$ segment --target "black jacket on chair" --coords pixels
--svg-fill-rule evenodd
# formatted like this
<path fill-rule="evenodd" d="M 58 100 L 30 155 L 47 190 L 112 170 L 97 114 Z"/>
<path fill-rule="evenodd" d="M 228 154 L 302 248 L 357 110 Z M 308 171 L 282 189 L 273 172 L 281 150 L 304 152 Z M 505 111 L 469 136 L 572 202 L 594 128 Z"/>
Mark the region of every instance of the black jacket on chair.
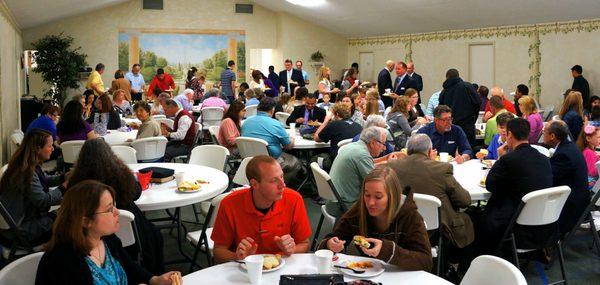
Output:
<path fill-rule="evenodd" d="M 559 224 L 560 230 L 563 234 L 572 230 L 576 223 L 590 201 L 590 191 L 588 191 L 587 178 L 587 167 L 582 153 L 573 142 L 565 141 L 559 144 L 550 160 L 553 174 L 553 186 L 561 186 L 565 185 L 570 187 L 571 191 L 562 211 L 559 220 Z"/>
<path fill-rule="evenodd" d="M 288 90 L 287 83 L 287 70 L 284 70 L 279 72 L 279 78 L 280 86 L 284 86 L 285 90 L 284 92 L 288 92 L 292 96 L 295 94 L 292 94 L 294 87 L 297 85 L 291 85 L 290 87 L 292 90 Z M 296 86 L 305 86 L 305 82 L 301 71 L 294 69 L 292 69 L 291 80 L 296 82 L 299 84 Z"/>
<path fill-rule="evenodd" d="M 294 123 L 298 118 L 304 118 L 305 111 L 306 109 L 305 105 L 300 105 L 302 106 L 296 106 L 286 121 L 286 124 L 289 125 L 290 123 Z M 326 111 L 323 109 L 315 106 L 313 110 L 312 111 L 312 115 L 309 115 L 309 121 L 317 121 L 321 123 L 323 122 L 326 116 Z"/>

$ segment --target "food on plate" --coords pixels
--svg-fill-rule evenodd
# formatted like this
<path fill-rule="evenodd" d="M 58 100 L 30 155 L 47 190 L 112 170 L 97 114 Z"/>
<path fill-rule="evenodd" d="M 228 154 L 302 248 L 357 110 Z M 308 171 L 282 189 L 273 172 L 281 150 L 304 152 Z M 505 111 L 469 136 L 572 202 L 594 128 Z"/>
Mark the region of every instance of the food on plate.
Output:
<path fill-rule="evenodd" d="M 480 183 L 481 186 L 485 186 L 486 182 L 486 177 L 485 177 L 481 179 L 479 183 Z"/>
<path fill-rule="evenodd" d="M 208 184 L 211 182 L 202 179 L 198 179 L 197 181 L 196 179 L 196 183 L 201 184 Z"/>
<path fill-rule="evenodd" d="M 487 156 L 489 153 L 487 149 L 481 148 L 483 149 L 480 149 L 479 153 L 483 154 L 483 155 Z"/>
<path fill-rule="evenodd" d="M 277 267 L 280 265 L 281 261 L 281 255 L 278 254 L 274 255 L 270 254 L 266 254 L 262 256 L 264 257 L 263 265 L 263 269 L 266 270 L 272 269 Z"/>
<path fill-rule="evenodd" d="M 403 148 L 399 151 L 402 153 L 407 154 L 407 148 Z"/>
<path fill-rule="evenodd" d="M 178 185 L 178 190 L 181 191 L 194 191 L 199 189 L 200 187 L 200 185 L 195 182 L 187 181 L 185 181 Z"/>
<path fill-rule="evenodd" d="M 373 263 L 370 261 L 357 261 L 355 262 L 349 262 L 346 266 L 346 267 L 354 269 L 364 269 L 373 268 Z"/>
<path fill-rule="evenodd" d="M 175 272 L 170 276 L 171 284 L 172 285 L 179 285 L 183 284 L 182 277 L 180 272 Z"/>
<path fill-rule="evenodd" d="M 371 245 L 367 239 L 366 238 L 366 237 L 358 235 L 355 235 L 353 238 L 353 240 L 354 244 L 355 244 L 366 249 L 369 249 Z"/>
<path fill-rule="evenodd" d="M 449 162 L 453 160 L 453 157 L 449 155 L 447 159 L 447 161 L 442 161 L 445 162 Z M 441 161 L 441 159 L 439 155 L 437 156 L 436 156 L 435 160 L 437 161 Z"/>
<path fill-rule="evenodd" d="M 317 121 L 309 121 L 308 124 L 310 126 L 318 126 L 316 127 L 320 126 L 320 123 Z"/>
<path fill-rule="evenodd" d="M 491 168 L 493 164 L 493 160 L 482 160 L 482 163 L 486 165 L 485 166 L 488 168 Z"/>

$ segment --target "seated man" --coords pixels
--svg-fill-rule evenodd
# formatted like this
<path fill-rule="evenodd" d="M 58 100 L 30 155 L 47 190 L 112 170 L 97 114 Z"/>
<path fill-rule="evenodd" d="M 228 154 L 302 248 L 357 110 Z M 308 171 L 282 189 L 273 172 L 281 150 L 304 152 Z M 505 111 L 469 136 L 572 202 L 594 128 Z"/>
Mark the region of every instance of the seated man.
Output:
<path fill-rule="evenodd" d="M 498 132 L 496 120 L 497 116 L 508 111 L 505 109 L 501 98 L 497 96 L 493 96 L 489 101 L 493 115 L 486 123 L 484 138 L 484 145 L 489 146 L 493 138 Z"/>
<path fill-rule="evenodd" d="M 287 188 L 283 179 L 283 172 L 276 160 L 268 156 L 261 155 L 253 158 L 247 165 L 246 174 L 250 184 L 249 188 L 233 192 L 223 199 L 220 205 L 211 237 L 215 244 L 213 252 L 216 263 L 221 263 L 236 260 L 242 260 L 248 255 L 265 253 L 290 255 L 294 253 L 303 253 L 309 251 L 309 240 L 311 233 L 311 229 L 305 206 L 301 195 L 291 189 Z"/>
<path fill-rule="evenodd" d="M 285 181 L 290 184 L 291 179 L 295 178 L 302 166 L 299 160 L 293 155 L 283 152 L 283 148 L 288 149 L 292 149 L 294 145 L 294 141 L 290 137 L 279 121 L 272 118 L 276 104 L 274 99 L 270 97 L 264 97 L 260 102 L 257 108 L 257 115 L 246 119 L 241 129 L 241 136 L 245 137 L 258 138 L 265 140 L 268 144 L 267 148 L 270 155 L 278 161 L 283 169 L 285 174 Z"/>
<path fill-rule="evenodd" d="M 396 159 L 404 155 L 400 153 L 394 152 L 382 157 L 373 159 L 386 149 L 385 143 L 387 130 L 378 126 L 373 126 L 362 130 L 359 141 L 348 144 L 339 152 L 332 165 L 330 172 L 331 179 L 337 191 L 340 194 L 342 206 L 348 209 L 358 200 L 358 196 L 362 188 L 362 184 L 364 179 L 369 172 L 374 169 L 375 164 L 384 163 L 391 159 Z M 329 213 L 337 216 L 341 216 L 340 207 L 336 204 L 331 203 L 327 205 Z"/>
<path fill-rule="evenodd" d="M 590 192 L 588 191 L 587 168 L 585 160 L 582 153 L 575 144 L 568 139 L 570 134 L 568 127 L 564 121 L 552 121 L 547 123 L 543 133 L 544 144 L 556 149 L 550 160 L 553 177 L 553 186 L 557 186 L 566 185 L 570 187 L 571 191 L 562 211 L 559 220 L 560 233 L 564 234 L 572 230 L 581 215 L 590 201 Z"/>
<path fill-rule="evenodd" d="M 321 123 L 324 121 L 326 114 L 325 110 L 316 106 L 317 99 L 317 95 L 313 93 L 309 93 L 304 99 L 304 105 L 296 106 L 287 120 L 286 123 L 288 125 L 291 123 L 295 123 L 298 125 L 302 124 L 306 125 L 310 122 L 317 122 Z M 300 87 L 300 89 L 305 88 L 306 87 Z"/>
<path fill-rule="evenodd" d="M 429 136 L 432 142 L 433 148 L 437 153 L 444 152 L 455 156 L 456 162 L 460 164 L 472 158 L 473 154 L 464 131 L 459 126 L 452 124 L 452 109 L 445 105 L 438 105 L 434 110 L 434 122 L 430 123 L 417 131 L 417 133 L 425 134 Z"/>
<path fill-rule="evenodd" d="M 523 196 L 530 192 L 552 187 L 552 169 L 548 158 L 529 145 L 528 141 L 530 126 L 527 120 L 522 118 L 514 118 L 507 123 L 507 133 L 506 152 L 499 150 L 500 159 L 495 163 L 487 176 L 486 183 L 486 189 L 491 192 L 491 196 L 483 212 L 476 222 L 476 242 L 482 254 L 488 254 L 493 252 L 499 244 L 501 238 L 509 224 Z M 520 246 L 539 245 L 534 238 L 546 241 L 549 236 L 558 233 L 557 229 L 548 228 L 534 231 L 515 231 L 517 242 Z M 525 237 L 520 234 L 530 233 Z"/>
<path fill-rule="evenodd" d="M 402 177 L 402 181 L 405 186 L 410 186 L 414 193 L 420 193 L 434 196 L 440 199 L 442 203 L 441 209 L 442 227 L 442 233 L 456 248 L 463 248 L 471 243 L 474 239 L 474 233 L 472 221 L 466 213 L 460 211 L 460 208 L 467 208 L 471 203 L 471 198 L 469 192 L 460 185 L 455 179 L 453 175 L 453 167 L 451 164 L 435 161 L 435 154 L 433 151 L 431 141 L 427 135 L 421 134 L 416 134 L 408 139 L 407 148 L 408 157 L 404 159 L 391 162 L 387 164 L 397 173 L 398 177 Z"/>
<path fill-rule="evenodd" d="M 491 140 L 487 149 L 488 153 L 487 155 L 481 152 L 476 153 L 477 159 L 489 159 L 496 160 L 499 158 L 498 153 L 499 148 L 505 145 L 506 139 L 506 125 L 509 121 L 515 117 L 512 113 L 508 112 L 503 113 L 498 115 L 495 120 L 498 132 L 497 134 L 493 136 Z"/>
<path fill-rule="evenodd" d="M 516 111 L 515 105 L 511 102 L 505 98 L 504 90 L 502 88 L 498 87 L 494 87 L 490 90 L 491 96 L 492 97 L 488 101 L 485 107 L 485 113 L 483 118 L 483 122 L 487 122 L 493 115 L 491 111 L 490 100 L 494 97 L 499 97 L 502 99 L 504 108 L 508 111 L 514 114 L 517 114 Z"/>
<path fill-rule="evenodd" d="M 151 107 L 151 115 L 163 115 L 165 114 L 164 109 L 164 104 L 166 100 L 171 99 L 171 95 L 169 93 L 163 92 L 158 95 L 154 101 L 154 102 Z"/>
<path fill-rule="evenodd" d="M 169 141 L 166 148 L 164 160 L 168 162 L 173 158 L 180 155 L 187 155 L 191 150 L 194 144 L 194 140 L 196 137 L 197 129 L 192 116 L 189 112 L 179 107 L 176 101 L 167 98 L 164 105 L 164 112 L 167 117 L 174 117 L 174 124 L 172 129 L 165 124 L 161 122 L 161 134 L 165 136 Z"/>
<path fill-rule="evenodd" d="M 177 95 L 174 99 L 180 106 L 182 108 L 186 111 L 191 112 L 192 110 L 193 105 L 194 101 L 194 91 L 191 89 L 185 89 L 182 94 Z"/>
<path fill-rule="evenodd" d="M 338 150 L 338 143 L 343 140 L 352 138 L 356 135 L 359 135 L 362 130 L 361 126 L 351 120 L 350 107 L 340 102 L 339 102 L 331 107 L 331 114 L 327 115 L 322 125 L 317 130 L 314 135 L 314 140 L 317 142 L 331 142 L 330 153 L 331 159 L 336 157 Z"/>

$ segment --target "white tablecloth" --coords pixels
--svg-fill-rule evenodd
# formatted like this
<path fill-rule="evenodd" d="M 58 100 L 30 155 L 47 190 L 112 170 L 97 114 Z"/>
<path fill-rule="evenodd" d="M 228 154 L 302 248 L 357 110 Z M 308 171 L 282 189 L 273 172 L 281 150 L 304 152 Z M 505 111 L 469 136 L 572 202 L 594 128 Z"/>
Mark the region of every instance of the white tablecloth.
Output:
<path fill-rule="evenodd" d="M 127 125 L 131 125 L 129 124 L 134 123 L 138 125 L 138 126 L 141 125 L 141 121 L 139 119 L 135 118 L 121 118 Z"/>
<path fill-rule="evenodd" d="M 298 128 L 296 128 L 294 133 L 293 134 L 291 129 L 286 129 L 286 130 L 288 134 L 291 138 L 294 138 L 294 149 L 307 150 L 311 149 L 326 148 L 330 147 L 330 143 L 316 142 L 313 140 L 304 139 L 300 134 Z"/>
<path fill-rule="evenodd" d="M 129 168 L 135 171 L 148 167 L 161 167 L 175 170 L 175 173 L 180 172 L 185 172 L 185 180 L 193 180 L 202 179 L 209 182 L 208 184 L 203 184 L 200 191 L 192 193 L 181 193 L 176 190 L 176 184 L 175 180 L 160 184 L 151 183 L 149 189 L 142 191 L 141 197 L 135 201 L 136 205 L 143 211 L 159 210 L 185 206 L 201 202 L 212 198 L 220 194 L 227 189 L 229 181 L 228 177 L 224 172 L 208 167 L 191 164 L 173 163 L 143 163 L 139 164 L 128 164 Z"/>
<path fill-rule="evenodd" d="M 464 188 L 470 193 L 472 201 L 486 200 L 490 198 L 491 193 L 487 191 L 484 187 L 479 186 L 481 179 L 487 175 L 488 170 L 481 169 L 484 165 L 477 159 L 472 159 L 460 165 L 454 162 L 452 162 L 454 169 L 454 177 L 460 184 Z"/>
<path fill-rule="evenodd" d="M 133 130 L 128 132 L 124 132 L 116 130 L 109 130 L 107 134 L 103 136 L 102 136 L 106 142 L 110 145 L 130 145 L 131 141 L 135 140 L 137 134 L 137 130 Z"/>
<path fill-rule="evenodd" d="M 230 262 L 194 272 L 183 277 L 184 284 L 250 284 L 247 275 L 246 271 L 242 269 L 238 263 Z M 382 275 L 372 278 L 371 280 L 385 284 L 417 284 L 421 285 L 438 284 L 453 284 L 445 280 L 430 273 L 423 271 L 401 271 L 394 266 L 389 265 L 385 267 L 385 271 Z M 288 274 L 316 274 L 317 270 L 315 265 L 314 254 L 296 254 L 289 257 L 285 257 L 285 266 L 279 270 L 267 273 L 263 273 L 261 284 L 279 284 L 279 279 L 281 275 Z M 351 257 L 343 254 L 338 254 L 340 257 L 340 261 Z M 345 281 L 356 280 L 356 278 L 345 277 Z"/>

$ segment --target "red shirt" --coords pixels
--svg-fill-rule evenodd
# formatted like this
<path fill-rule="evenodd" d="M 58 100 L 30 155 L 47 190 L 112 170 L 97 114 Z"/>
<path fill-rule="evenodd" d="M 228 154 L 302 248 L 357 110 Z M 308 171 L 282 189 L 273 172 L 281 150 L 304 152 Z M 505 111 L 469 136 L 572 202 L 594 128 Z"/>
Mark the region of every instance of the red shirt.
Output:
<path fill-rule="evenodd" d="M 216 245 L 226 246 L 230 250 L 235 252 L 240 241 L 248 236 L 258 244 L 257 254 L 267 253 L 274 254 L 282 252 L 274 241 L 274 237 L 289 234 L 297 243 L 309 239 L 311 232 L 310 224 L 302 197 L 295 191 L 288 188 L 284 189 L 281 200 L 275 202 L 272 207 L 266 215 L 256 209 L 253 201 L 251 189 L 247 188 L 233 192 L 224 198 L 220 204 L 211 238 Z"/>
<path fill-rule="evenodd" d="M 505 99 L 503 99 L 504 108 L 508 111 L 516 115 L 516 111 L 515 107 L 513 103 Z M 485 107 L 485 112 L 491 112 L 490 103 L 489 99 Z"/>
<path fill-rule="evenodd" d="M 147 96 L 149 98 L 153 98 L 153 97 L 158 95 L 159 94 L 154 94 L 154 88 L 158 88 L 164 91 L 167 90 L 171 89 L 175 90 L 175 84 L 173 79 L 169 74 L 165 73 L 164 74 L 163 80 L 159 80 L 157 76 L 154 77 L 150 84 L 148 89 Z"/>

